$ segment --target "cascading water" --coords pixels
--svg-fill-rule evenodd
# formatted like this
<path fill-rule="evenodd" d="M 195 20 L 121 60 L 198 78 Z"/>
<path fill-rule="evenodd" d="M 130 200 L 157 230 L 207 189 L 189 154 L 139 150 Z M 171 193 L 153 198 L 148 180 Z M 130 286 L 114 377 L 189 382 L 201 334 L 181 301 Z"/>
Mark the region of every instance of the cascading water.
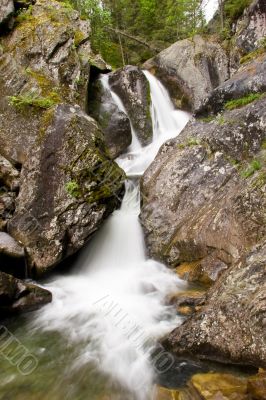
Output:
<path fill-rule="evenodd" d="M 117 396 L 117 391 L 107 399 L 131 399 L 144 400 L 151 399 L 154 373 L 150 355 L 158 338 L 178 325 L 180 321 L 173 309 L 165 304 L 165 296 L 185 286 L 173 273 L 162 264 L 147 258 L 142 230 L 138 218 L 140 207 L 138 182 L 133 179 L 126 182 L 126 190 L 120 210 L 114 212 L 80 255 L 75 270 L 75 274 L 57 277 L 45 285 L 53 294 L 53 302 L 38 312 L 34 321 L 30 326 L 30 331 L 35 333 L 44 332 L 47 336 L 52 332 L 58 332 L 75 350 L 71 355 L 71 366 L 60 366 L 66 369 L 65 374 L 73 375 L 88 365 L 112 381 L 113 385 L 120 387 L 121 397 Z M 175 111 L 166 91 L 157 79 L 145 71 L 151 88 L 152 110 L 154 134 L 152 143 L 144 148 L 134 142 L 127 154 L 116 160 L 129 176 L 141 175 L 153 159 L 161 144 L 167 139 L 177 135 L 188 121 L 189 115 L 181 111 Z M 69 391 L 63 398 L 87 399 L 103 399 L 92 394 L 80 397 Z M 122 110 L 125 111 L 120 99 L 112 92 L 113 98 Z M 108 77 L 103 77 L 102 81 L 108 89 Z M 48 351 L 45 347 L 39 351 Z"/>

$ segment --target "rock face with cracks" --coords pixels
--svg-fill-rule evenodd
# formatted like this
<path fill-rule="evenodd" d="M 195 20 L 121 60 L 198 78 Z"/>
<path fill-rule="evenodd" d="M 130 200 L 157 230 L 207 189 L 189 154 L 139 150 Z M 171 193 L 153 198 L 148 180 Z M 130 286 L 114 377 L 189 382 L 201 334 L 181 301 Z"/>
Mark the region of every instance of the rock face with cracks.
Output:
<path fill-rule="evenodd" d="M 28 160 L 23 166 L 21 177 L 21 187 L 14 216 L 8 225 L 8 230 L 14 238 L 21 242 L 26 249 L 31 273 L 39 275 L 53 267 L 69 255 L 81 248 L 106 218 L 120 202 L 123 188 L 124 173 L 107 155 L 103 141 L 103 137 L 95 121 L 84 113 L 78 106 L 64 105 L 59 105 L 45 113 L 43 119 L 38 140 L 29 153 Z"/>

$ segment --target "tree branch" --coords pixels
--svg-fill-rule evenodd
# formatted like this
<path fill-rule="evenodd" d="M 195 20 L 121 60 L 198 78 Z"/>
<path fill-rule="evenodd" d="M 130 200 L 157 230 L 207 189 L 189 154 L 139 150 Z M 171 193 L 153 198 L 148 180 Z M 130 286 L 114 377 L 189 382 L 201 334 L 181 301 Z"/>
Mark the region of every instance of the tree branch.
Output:
<path fill-rule="evenodd" d="M 161 51 L 161 50 L 151 45 L 144 40 L 127 33 L 118 29 L 116 29 L 108 26 L 104 28 L 105 30 L 113 32 L 119 35 L 125 36 L 126 37 L 137 42 L 142 45 L 148 48 L 152 51 L 156 53 L 162 52 Z"/>

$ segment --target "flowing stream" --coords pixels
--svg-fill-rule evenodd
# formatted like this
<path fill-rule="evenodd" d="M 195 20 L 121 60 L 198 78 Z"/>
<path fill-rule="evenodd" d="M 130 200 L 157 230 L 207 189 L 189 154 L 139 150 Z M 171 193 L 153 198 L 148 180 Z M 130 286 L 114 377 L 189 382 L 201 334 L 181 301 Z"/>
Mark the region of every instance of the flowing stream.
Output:
<path fill-rule="evenodd" d="M 137 176 L 141 176 L 154 158 L 159 148 L 164 141 L 179 134 L 189 119 L 188 113 L 175 110 L 165 89 L 159 81 L 148 72 L 144 71 L 150 85 L 152 102 L 151 111 L 153 122 L 153 139 L 151 144 L 141 148 L 136 132 L 132 131 L 133 141 L 127 153 L 117 159 L 118 164 L 124 169 L 129 179 L 126 183 L 126 191 L 120 209 L 113 213 L 79 256 L 73 272 L 51 278 L 44 286 L 53 293 L 53 302 L 31 316 L 30 323 L 27 318 L 22 327 L 28 331 L 28 336 L 20 336 L 21 327 L 16 333 L 24 344 L 33 350 L 41 360 L 39 372 L 48 383 L 42 387 L 43 393 L 41 397 L 33 396 L 34 399 L 122 399 L 134 399 L 141 400 L 152 399 L 152 390 L 155 374 L 151 356 L 158 339 L 180 323 L 180 319 L 176 315 L 175 310 L 165 304 L 165 297 L 170 293 L 174 293 L 184 286 L 177 276 L 163 265 L 147 257 L 142 230 L 138 218 L 140 210 L 140 196 Z M 110 89 L 107 75 L 101 78 L 106 89 L 110 91 L 119 108 L 125 112 L 122 102 Z M 12 390 L 16 381 L 22 379 L 14 374 L 0 384 L 0 395 L 2 385 L 7 385 Z M 33 372 L 30 392 L 34 391 L 38 373 Z M 13 395 L 12 399 L 23 398 Z"/>

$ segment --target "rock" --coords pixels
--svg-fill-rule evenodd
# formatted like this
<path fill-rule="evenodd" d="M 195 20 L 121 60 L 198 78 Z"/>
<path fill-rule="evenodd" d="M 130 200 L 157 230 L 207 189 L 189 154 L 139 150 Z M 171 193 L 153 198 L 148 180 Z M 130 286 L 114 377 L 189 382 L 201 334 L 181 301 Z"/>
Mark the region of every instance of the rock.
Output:
<path fill-rule="evenodd" d="M 176 294 L 171 295 L 168 301 L 170 305 L 174 305 L 176 307 L 177 313 L 186 316 L 190 315 L 200 308 L 201 305 L 203 305 L 205 298 L 205 291 L 203 290 L 192 290 L 187 289 L 189 290 L 177 292 Z"/>
<path fill-rule="evenodd" d="M 0 231 L 4 231 L 6 228 L 7 223 L 10 218 L 12 218 L 13 214 L 15 210 L 15 204 L 16 194 L 13 192 L 9 192 L 7 188 L 6 187 L 2 187 L 0 191 Z"/>
<path fill-rule="evenodd" d="M 226 53 L 220 45 L 209 37 L 206 41 L 203 37 L 197 35 L 190 39 L 186 39 L 175 43 L 144 64 L 143 67 L 156 75 L 164 84 L 168 90 L 174 102 L 178 108 L 186 108 L 194 110 L 198 108 L 206 96 L 216 87 L 229 78 L 228 58 Z"/>
<path fill-rule="evenodd" d="M 114 101 L 109 90 L 106 89 L 103 84 L 101 79 L 96 79 L 89 89 L 88 112 L 99 124 L 104 134 L 105 141 L 111 157 L 114 159 L 127 150 L 131 143 L 132 138 L 130 122 L 126 114 L 120 110 Z M 102 78 L 103 79 L 108 79 L 108 75 Z"/>
<path fill-rule="evenodd" d="M 95 121 L 84 113 L 78 106 L 64 105 L 59 105 L 44 114 L 38 140 L 30 151 L 28 160 L 23 166 L 21 174 L 21 188 L 17 201 L 16 213 L 8 225 L 8 232 L 25 247 L 27 251 L 29 266 L 29 273 L 39 275 L 53 267 L 65 258 L 80 249 L 98 228 L 106 217 L 120 204 L 120 196 L 123 189 L 124 173 L 106 154 L 102 135 Z"/>
<path fill-rule="evenodd" d="M 266 136 L 266 99 L 261 99 L 241 108 L 225 112 L 211 122 L 191 121 L 179 136 L 163 145 L 154 161 L 144 174 L 141 183 L 142 202 L 141 219 L 150 256 L 167 264 L 172 267 L 188 262 L 198 261 L 207 268 L 215 280 L 216 272 L 212 269 L 215 264 L 220 272 L 237 260 L 250 248 L 266 235 L 266 194 L 265 142 Z"/>
<path fill-rule="evenodd" d="M 13 15 L 14 11 L 15 11 L 14 6 L 13 0 L 0 0 L 0 28 L 1 30 L 1 26 L 10 23 L 10 20 Z"/>
<path fill-rule="evenodd" d="M 214 283 L 228 266 L 225 263 L 218 259 L 210 255 L 201 260 L 196 261 L 187 263 L 187 262 L 183 263 L 175 269 L 179 277 L 191 283 L 199 283 L 203 285 L 208 286 Z"/>
<path fill-rule="evenodd" d="M 24 257 L 24 248 L 11 237 L 11 236 L 4 232 L 0 232 L 0 255 L 3 254 L 11 257 L 18 258 Z"/>
<path fill-rule="evenodd" d="M 16 19 L 16 28 L 10 33 L 1 39 L 0 64 L 0 127 L 1 154 L 11 161 L 22 164 L 26 161 L 28 150 L 35 142 L 45 110 L 59 103 L 79 104 L 84 108 L 90 69 L 90 63 L 99 65 L 90 47 L 89 39 L 91 30 L 89 22 L 80 19 L 78 12 L 61 2 L 54 0 L 37 0 L 35 4 L 27 10 L 22 11 Z"/>
<path fill-rule="evenodd" d="M 232 265 L 230 269 L 223 274 L 210 291 L 205 304 L 200 311 L 187 320 L 184 324 L 170 333 L 164 341 L 165 348 L 172 351 L 178 356 L 191 356 L 202 359 L 214 360 L 225 363 L 243 364 L 266 368 L 266 342 L 264 321 L 266 317 L 266 300 L 265 296 L 266 284 L 266 272 L 265 268 L 266 258 L 266 240 L 262 244 L 254 247 L 250 253 L 240 261 Z"/>
<path fill-rule="evenodd" d="M 227 374 L 215 373 L 211 373 L 207 374 L 198 374 L 192 377 L 191 382 L 192 386 L 196 389 L 199 394 L 199 398 L 205 400 L 214 400 L 218 399 L 225 400 L 248 400 L 250 399 L 247 393 L 247 382 L 245 378 L 243 378 Z"/>
<path fill-rule="evenodd" d="M 32 311 L 37 309 L 46 304 L 52 302 L 52 294 L 47 290 L 30 283 L 27 283 L 13 277 L 13 276 L 0 272 L 0 316 L 2 317 L 12 313 Z"/>
<path fill-rule="evenodd" d="M 241 98 L 252 93 L 262 93 L 266 91 L 266 53 L 263 53 L 253 60 L 241 66 L 237 72 L 229 79 L 214 90 L 204 101 L 200 107 L 196 111 L 198 115 L 207 114 L 211 112 L 216 113 L 222 109 L 227 101 Z"/>
<path fill-rule="evenodd" d="M 153 133 L 152 128 L 152 124 L 150 112 L 150 89 L 149 84 L 145 76 L 142 72 L 140 68 L 132 66 L 127 66 L 114 72 L 109 75 L 109 81 L 111 88 L 120 98 L 131 122 L 132 126 L 136 133 L 140 142 L 145 146 L 151 142 Z"/>
<path fill-rule="evenodd" d="M 0 155 L 0 182 L 10 189 L 12 191 L 17 191 L 19 188 L 19 175 L 20 175 L 17 169 L 13 167 L 13 166 L 10 162 Z"/>
<path fill-rule="evenodd" d="M 248 379 L 247 388 L 248 386 L 248 392 L 254 400 L 265 400 L 266 398 L 266 372 L 262 370 L 261 370 L 258 374 Z"/>
<path fill-rule="evenodd" d="M 266 26 L 265 21 L 266 9 L 266 5 L 264 0 L 254 0 L 251 4 L 245 11 L 242 17 L 238 20 L 236 28 L 236 35 L 235 33 L 237 47 L 243 52 L 246 53 L 253 51 L 260 46 L 261 40 L 265 38 L 266 34 Z"/>

